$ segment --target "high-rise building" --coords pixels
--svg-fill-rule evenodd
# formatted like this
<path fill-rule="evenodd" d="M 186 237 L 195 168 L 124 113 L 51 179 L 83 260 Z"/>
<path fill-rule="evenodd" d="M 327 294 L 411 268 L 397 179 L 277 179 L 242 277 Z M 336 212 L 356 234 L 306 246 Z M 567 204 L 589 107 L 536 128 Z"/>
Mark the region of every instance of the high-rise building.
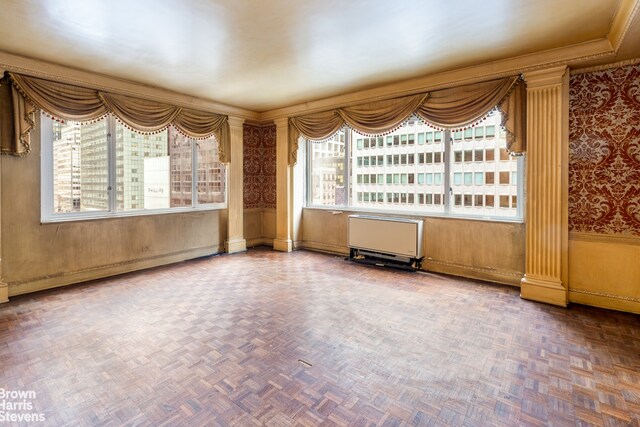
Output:
<path fill-rule="evenodd" d="M 345 164 L 344 160 L 345 152 L 345 134 L 342 130 L 331 139 L 326 141 L 311 144 L 311 154 L 314 167 L 310 185 L 312 186 L 313 204 L 320 205 L 336 205 L 345 204 L 347 199 L 347 194 L 345 186 Z"/>
<path fill-rule="evenodd" d="M 80 185 L 82 193 L 80 211 L 108 210 L 109 206 L 108 157 L 108 143 L 107 138 L 108 132 L 107 119 L 97 121 L 84 123 L 80 124 L 80 156 L 81 160 Z M 71 121 L 66 126 L 72 126 Z"/>
<path fill-rule="evenodd" d="M 221 203 L 225 202 L 225 181 L 226 177 L 224 166 L 218 159 L 218 145 L 214 137 L 202 140 L 192 140 L 171 127 L 169 131 L 169 144 L 171 179 L 171 207 L 191 206 L 193 197 L 192 178 L 193 161 L 192 156 L 193 151 L 192 144 L 195 144 L 196 154 L 197 185 L 196 190 L 198 204 Z"/>
<path fill-rule="evenodd" d="M 450 149 L 446 148 L 445 131 L 433 128 L 416 117 L 397 130 L 383 137 L 364 137 L 355 132 L 351 132 L 352 148 L 351 165 L 352 205 L 357 207 L 403 211 L 424 211 L 438 213 L 445 212 L 445 192 L 450 191 L 450 213 L 495 216 L 518 216 L 517 190 L 518 160 L 507 153 L 505 135 L 500 126 L 500 113 L 494 113 L 472 128 L 450 132 Z M 449 176 L 445 174 L 445 156 L 451 156 Z"/>
<path fill-rule="evenodd" d="M 67 124 L 57 121 L 53 121 L 53 173 L 54 197 L 53 204 L 54 212 L 71 212 L 80 210 L 81 193 L 80 172 L 81 167 L 80 158 L 80 124 L 72 122 Z"/>
<path fill-rule="evenodd" d="M 117 121 L 115 131 L 116 135 L 115 143 L 116 157 L 116 209 L 121 211 L 145 209 L 144 197 L 145 158 L 168 156 L 168 131 L 146 135 L 132 130 Z"/>

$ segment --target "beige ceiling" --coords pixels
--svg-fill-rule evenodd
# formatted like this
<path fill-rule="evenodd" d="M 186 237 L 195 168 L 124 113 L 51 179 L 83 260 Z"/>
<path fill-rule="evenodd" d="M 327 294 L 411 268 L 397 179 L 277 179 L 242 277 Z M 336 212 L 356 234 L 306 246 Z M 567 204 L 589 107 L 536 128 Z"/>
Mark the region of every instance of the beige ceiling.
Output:
<path fill-rule="evenodd" d="M 609 34 L 617 11 L 626 0 L 255 0 L 0 0 L 0 51 L 155 86 L 260 112 L 402 80 L 605 38 Z M 628 56 L 638 53 L 627 44 Z"/>

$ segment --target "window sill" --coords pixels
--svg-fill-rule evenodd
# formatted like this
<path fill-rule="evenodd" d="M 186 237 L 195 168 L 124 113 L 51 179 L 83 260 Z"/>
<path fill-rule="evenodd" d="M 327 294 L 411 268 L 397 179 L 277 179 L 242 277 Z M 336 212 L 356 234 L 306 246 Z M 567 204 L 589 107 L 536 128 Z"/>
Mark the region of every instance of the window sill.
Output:
<path fill-rule="evenodd" d="M 509 223 L 524 224 L 523 218 L 516 217 L 510 218 L 504 218 L 492 216 L 477 216 L 454 214 L 443 214 L 430 212 L 404 211 L 381 210 L 362 208 L 338 206 L 305 206 L 303 210 L 315 210 L 332 212 L 336 214 L 347 213 L 360 214 L 358 213 L 374 214 L 384 216 L 404 217 L 414 219 L 430 218 L 449 219 L 466 220 L 492 222 L 505 223 Z"/>
<path fill-rule="evenodd" d="M 183 214 L 204 212 L 227 209 L 227 204 L 222 204 L 208 205 L 199 207 L 173 208 L 168 209 L 148 210 L 149 211 L 141 210 L 129 211 L 113 213 L 109 212 L 104 212 L 96 213 L 92 212 L 54 215 L 41 218 L 41 224 L 45 224 L 69 222 L 87 221 L 109 219 L 114 219 L 134 217 L 149 216 L 172 214 Z"/>

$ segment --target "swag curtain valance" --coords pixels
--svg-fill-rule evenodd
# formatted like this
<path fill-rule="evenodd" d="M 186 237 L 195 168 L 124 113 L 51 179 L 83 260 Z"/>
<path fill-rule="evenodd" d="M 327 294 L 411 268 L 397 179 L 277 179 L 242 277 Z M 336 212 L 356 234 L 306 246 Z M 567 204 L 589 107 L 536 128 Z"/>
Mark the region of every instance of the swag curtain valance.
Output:
<path fill-rule="evenodd" d="M 289 118 L 289 130 L 290 164 L 295 164 L 297 159 L 297 142 L 300 135 L 313 141 L 322 141 L 331 137 L 342 128 L 345 124 L 364 135 L 381 135 L 393 131 L 414 114 L 436 127 L 448 129 L 461 129 L 474 125 L 496 108 L 502 113 L 502 123 L 507 135 L 507 146 L 510 153 L 522 154 L 526 151 L 525 128 L 526 106 L 525 102 L 526 88 L 519 76 L 451 88 L 415 95 L 363 104 L 324 112 Z"/>
<path fill-rule="evenodd" d="M 166 129 L 169 125 L 173 125 L 186 135 L 193 138 L 205 138 L 215 135 L 219 145 L 220 162 L 226 163 L 230 162 L 230 140 L 228 120 L 227 116 L 185 108 L 154 101 L 122 95 L 12 73 L 8 75 L 14 84 L 8 84 L 7 78 L 3 79 L 0 88 L 0 147 L 3 153 L 17 155 L 26 155 L 29 151 L 30 140 L 29 135 L 35 123 L 35 110 L 41 109 L 52 116 L 66 120 L 83 121 L 96 120 L 108 113 L 112 113 L 127 126 L 142 133 L 155 133 Z"/>

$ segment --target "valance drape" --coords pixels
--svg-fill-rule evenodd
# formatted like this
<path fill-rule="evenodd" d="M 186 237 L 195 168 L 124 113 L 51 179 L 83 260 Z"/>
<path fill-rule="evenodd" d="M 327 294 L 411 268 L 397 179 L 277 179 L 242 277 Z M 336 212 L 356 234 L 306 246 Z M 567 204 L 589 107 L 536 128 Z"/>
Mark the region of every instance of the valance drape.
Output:
<path fill-rule="evenodd" d="M 2 135 L 2 149 L 5 153 L 5 146 L 9 148 L 6 152 L 13 154 L 26 154 L 29 150 L 29 132 L 33 126 L 33 114 L 36 108 L 42 109 L 52 116 L 67 120 L 81 121 L 96 120 L 108 113 L 112 113 L 127 126 L 142 133 L 154 133 L 166 129 L 169 125 L 173 125 L 186 135 L 193 138 L 204 138 L 215 135 L 218 141 L 220 162 L 226 163 L 230 161 L 230 145 L 228 117 L 213 113 L 188 109 L 169 104 L 92 89 L 18 74 L 11 73 L 10 77 L 13 83 L 10 108 L 2 101 L 2 111 L 11 108 L 14 124 L 13 135 L 14 142 L 9 141 L 8 135 Z M 15 145 L 23 148 L 23 153 L 16 152 Z"/>
<path fill-rule="evenodd" d="M 17 90 L 11 83 L 7 75 L 0 80 L 0 153 L 15 156 L 25 156 L 30 152 L 29 137 L 30 131 L 35 125 L 35 114 L 36 110 L 34 106 L 20 95 Z"/>
<path fill-rule="evenodd" d="M 473 125 L 480 121 L 496 108 L 503 113 L 502 124 L 506 131 L 508 150 L 516 155 L 524 153 L 526 146 L 525 142 L 526 88 L 519 76 L 506 78 L 439 90 L 421 94 L 368 103 L 329 111 L 289 118 L 289 132 L 290 164 L 296 164 L 298 138 L 302 136 L 313 141 L 322 141 L 331 137 L 346 124 L 353 129 L 365 135 L 381 135 L 393 131 L 414 114 L 436 127 L 448 129 L 462 129 Z"/>

